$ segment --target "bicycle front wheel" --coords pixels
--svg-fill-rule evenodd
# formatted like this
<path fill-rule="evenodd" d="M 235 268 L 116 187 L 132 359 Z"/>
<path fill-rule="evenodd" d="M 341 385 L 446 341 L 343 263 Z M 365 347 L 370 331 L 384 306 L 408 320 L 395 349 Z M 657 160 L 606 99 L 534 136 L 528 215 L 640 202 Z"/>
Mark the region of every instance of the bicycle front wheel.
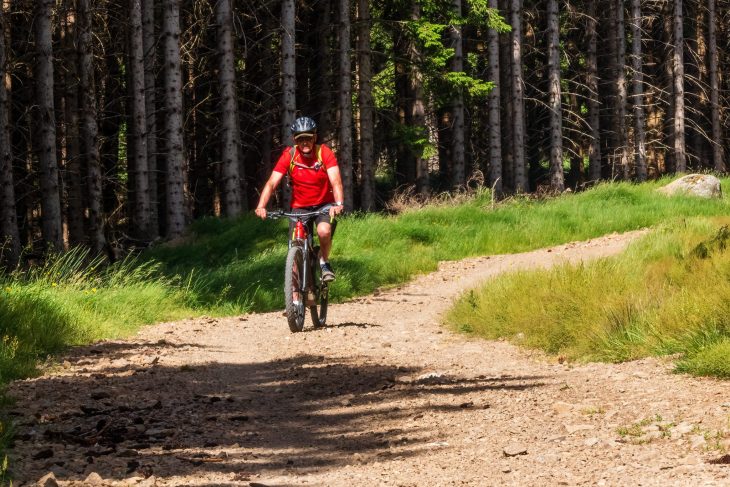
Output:
<path fill-rule="evenodd" d="M 302 289 L 301 280 L 304 274 L 304 261 L 302 248 L 297 246 L 292 246 L 289 250 L 286 261 L 284 286 L 286 314 L 289 327 L 292 332 L 299 332 L 303 329 L 305 317 L 305 294 Z"/>
<path fill-rule="evenodd" d="M 311 316 L 314 327 L 317 328 L 325 326 L 327 317 L 328 297 L 328 284 L 321 281 L 321 272 L 319 264 L 315 258 L 312 267 L 312 280 L 313 286 L 316 290 L 314 304 L 309 306 Z"/>

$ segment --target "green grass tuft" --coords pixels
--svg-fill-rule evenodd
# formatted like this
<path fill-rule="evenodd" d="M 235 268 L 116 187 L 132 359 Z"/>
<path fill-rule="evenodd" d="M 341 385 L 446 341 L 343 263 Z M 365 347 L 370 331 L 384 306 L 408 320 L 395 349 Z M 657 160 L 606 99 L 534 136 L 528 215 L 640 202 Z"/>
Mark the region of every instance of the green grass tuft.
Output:
<path fill-rule="evenodd" d="M 696 375 L 713 376 L 726 379 L 730 378 L 730 338 L 726 335 L 719 338 L 716 342 L 712 343 L 679 361 L 677 365 L 677 371 L 689 373 Z"/>

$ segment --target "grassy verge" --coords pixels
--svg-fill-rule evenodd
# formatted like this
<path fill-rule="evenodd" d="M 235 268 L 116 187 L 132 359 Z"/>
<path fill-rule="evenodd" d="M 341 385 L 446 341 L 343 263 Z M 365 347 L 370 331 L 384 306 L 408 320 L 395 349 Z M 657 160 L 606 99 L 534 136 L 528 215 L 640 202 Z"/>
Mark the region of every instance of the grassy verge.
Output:
<path fill-rule="evenodd" d="M 69 345 L 84 343 L 98 339 L 122 336 L 135 330 L 141 325 L 180 317 L 193 311 L 190 302 L 192 293 L 177 281 L 160 275 L 156 264 L 149 263 L 141 265 L 132 260 L 102 269 L 99 261 L 90 262 L 83 253 L 76 251 L 52 260 L 45 266 L 24 274 L 0 277 L 0 384 L 32 374 L 37 362 Z"/>
<path fill-rule="evenodd" d="M 503 276 L 461 297 L 447 316 L 447 321 L 456 329 L 490 338 L 506 337 L 519 344 L 577 360 L 622 361 L 653 355 L 679 354 L 678 370 L 694 374 L 730 377 L 730 246 L 729 217 L 677 220 L 660 226 L 622 255 L 578 266 L 564 266 L 544 271 L 522 272 Z"/>
<path fill-rule="evenodd" d="M 416 274 L 434 270 L 439 260 L 453 260 L 476 255 L 518 252 L 655 225 L 669 219 L 728 214 L 730 206 L 725 200 L 703 200 L 688 197 L 666 198 L 654 190 L 668 181 L 640 185 L 622 184 L 601 185 L 587 192 L 546 200 L 515 199 L 492 208 L 489 192 L 483 192 L 461 204 L 444 203 L 392 216 L 377 214 L 351 215 L 341 220 L 335 239 L 332 258 L 338 278 L 330 293 L 334 301 L 368 293 L 378 287 L 402 283 Z M 147 256 L 162 264 L 166 275 L 193 276 L 199 306 L 210 308 L 217 313 L 228 313 L 246 309 L 262 311 L 280 308 L 283 301 L 283 264 L 286 248 L 286 222 L 261 221 L 247 216 L 234 221 L 210 219 L 197 222 L 192 228 L 192 236 L 188 243 L 154 249 Z"/>

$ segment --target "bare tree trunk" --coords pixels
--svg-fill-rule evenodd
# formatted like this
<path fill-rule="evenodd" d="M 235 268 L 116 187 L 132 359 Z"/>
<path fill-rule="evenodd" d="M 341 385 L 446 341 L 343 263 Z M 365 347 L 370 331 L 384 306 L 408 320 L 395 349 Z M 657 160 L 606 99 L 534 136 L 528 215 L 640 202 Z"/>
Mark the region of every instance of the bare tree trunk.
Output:
<path fill-rule="evenodd" d="M 149 178 L 147 138 L 147 122 L 145 94 L 143 33 L 142 28 L 142 11 L 141 0 L 129 0 L 129 69 L 131 113 L 131 125 L 129 133 L 131 153 L 127 156 L 133 160 L 134 173 L 130 175 L 134 180 L 134 197 L 131 224 L 132 234 L 143 241 L 150 241 L 150 218 L 151 210 L 149 190 Z"/>
<path fill-rule="evenodd" d="M 352 138 L 352 89 L 350 47 L 351 28 L 350 19 L 350 0 L 339 0 L 339 22 L 340 26 L 339 35 L 340 58 L 339 75 L 340 80 L 338 104 L 339 112 L 339 139 L 338 162 L 342 178 L 345 208 L 353 209 L 353 177 L 352 154 L 353 143 Z"/>
<path fill-rule="evenodd" d="M 522 55 L 521 51 L 522 39 L 522 21 L 521 17 L 522 5 L 522 0 L 511 0 L 511 17 L 512 31 L 511 35 L 512 49 L 512 74 L 513 122 L 514 152 L 514 182 L 516 191 L 527 193 L 529 189 L 524 150 L 525 138 L 524 85 L 522 70 Z"/>
<path fill-rule="evenodd" d="M 97 107 L 93 60 L 90 0 L 78 0 L 79 28 L 78 48 L 79 56 L 79 75 L 80 101 L 82 117 L 80 128 L 81 153 L 86 163 L 88 178 L 89 218 L 89 240 L 93 253 L 100 253 L 106 245 L 104 230 L 102 210 L 102 178 L 98 140 Z"/>
<path fill-rule="evenodd" d="M 85 234 L 83 216 L 83 179 L 81 175 L 81 165 L 79 143 L 79 110 L 78 57 L 75 45 L 76 13 L 75 2 L 67 2 L 62 32 L 63 40 L 63 56 L 65 60 L 63 106 L 64 120 L 62 125 L 65 132 L 65 184 L 66 188 L 68 237 L 70 246 L 79 245 L 85 241 Z"/>
<path fill-rule="evenodd" d="M 617 148 L 619 152 L 620 164 L 623 179 L 626 180 L 630 179 L 630 170 L 628 150 L 626 122 L 627 89 L 626 84 L 625 61 L 626 50 L 625 29 L 625 20 L 623 0 L 617 0 L 615 5 L 616 17 L 616 53 L 617 57 L 616 62 L 616 110 L 615 125 Z"/>
<path fill-rule="evenodd" d="M 513 133 L 514 125 L 513 121 L 514 107 L 512 84 L 514 80 L 512 73 L 512 32 L 499 35 L 500 47 L 500 75 L 499 82 L 502 87 L 500 94 L 501 98 L 500 125 L 502 136 L 501 142 L 502 152 L 502 165 L 503 189 L 515 192 L 514 171 L 514 137 Z M 505 18 L 511 23 L 512 11 L 512 0 L 498 0 L 500 7 L 505 13 Z"/>
<path fill-rule="evenodd" d="M 10 107 L 7 86 L 9 86 L 9 76 L 6 52 L 6 37 L 7 33 L 4 2 L 0 0 L 0 261 L 6 269 L 11 270 L 18 264 L 20 253 L 20 239 L 16 211 L 13 171 L 13 160 L 9 121 Z"/>
<path fill-rule="evenodd" d="M 465 136 L 465 123 L 464 98 L 462 88 L 457 88 L 452 102 L 453 118 L 452 161 L 452 187 L 458 188 L 464 185 L 466 181 Z M 452 25 L 450 35 L 452 44 L 454 51 L 454 55 L 452 59 L 451 68 L 452 72 L 463 72 L 463 48 L 462 29 L 461 25 Z M 462 12 L 462 0 L 452 0 L 453 9 L 456 16 L 461 18 Z"/>
<path fill-rule="evenodd" d="M 721 173 L 726 171 L 724 156 L 722 130 L 720 120 L 719 87 L 718 72 L 717 22 L 715 0 L 708 0 L 708 40 L 709 74 L 711 113 L 713 158 L 714 170 Z"/>
<path fill-rule="evenodd" d="M 410 117 L 411 126 L 418 131 L 419 137 L 422 141 L 429 137 L 426 122 L 423 87 L 423 74 L 420 67 L 421 62 L 421 53 L 416 39 L 411 39 L 409 45 L 408 56 L 410 64 L 408 81 L 409 87 L 408 113 Z M 423 148 L 420 144 L 415 150 L 416 191 L 421 194 L 427 194 L 430 189 L 428 159 L 423 156 Z M 421 8 L 419 3 L 414 2 L 411 7 L 411 21 L 418 21 L 421 16 Z"/>
<path fill-rule="evenodd" d="M 366 211 L 372 211 L 375 207 L 375 190 L 374 171 L 375 167 L 374 144 L 374 105 L 371 80 L 372 76 L 371 52 L 370 39 L 371 21 L 368 0 L 358 0 L 358 11 L 359 15 L 358 36 L 359 82 L 360 146 L 361 172 L 361 184 L 360 188 L 361 200 L 361 208 Z"/>
<path fill-rule="evenodd" d="M 685 119 L 684 74 L 684 42 L 683 27 L 682 0 L 674 0 L 673 25 L 673 71 L 674 101 L 674 117 L 673 132 L 675 171 L 681 173 L 686 171 Z"/>
<path fill-rule="evenodd" d="M 222 122 L 222 159 L 223 205 L 224 215 L 230 217 L 240 214 L 244 204 L 241 197 L 241 179 L 239 159 L 240 144 L 238 126 L 238 100 L 236 94 L 236 80 L 234 62 L 232 31 L 232 17 L 231 0 L 218 0 L 216 4 L 216 12 L 218 28 L 219 76 L 221 112 Z"/>
<path fill-rule="evenodd" d="M 174 238 L 182 235 L 186 226 L 184 187 L 184 175 L 185 155 L 183 146 L 182 99 L 182 75 L 180 49 L 180 0 L 163 0 L 163 34 L 164 44 L 163 53 L 165 80 L 165 113 L 166 129 L 165 152 L 167 163 L 166 186 L 167 221 L 167 238 Z"/>
<path fill-rule="evenodd" d="M 559 19 L 558 0 L 548 0 L 547 5 L 548 68 L 550 121 L 550 178 L 552 190 L 562 192 L 564 187 L 562 132 L 562 110 L 560 81 L 561 77 L 560 71 L 559 32 Z"/>
<path fill-rule="evenodd" d="M 598 99 L 597 33 L 596 0 L 589 0 L 587 6 L 586 31 L 587 42 L 586 57 L 586 84 L 588 91 L 588 98 L 587 102 L 588 114 L 588 124 L 590 129 L 589 164 L 589 175 L 591 181 L 596 182 L 601 179 L 601 154 L 600 131 L 600 111 Z"/>
<path fill-rule="evenodd" d="M 489 28 L 487 34 L 489 73 L 489 79 L 494 82 L 494 86 L 488 97 L 489 137 L 489 170 L 488 183 L 493 190 L 495 198 L 501 198 L 503 193 L 502 160 L 501 133 L 500 108 L 500 84 L 499 35 L 496 29 Z M 498 9 L 498 0 L 489 0 L 489 8 Z"/>
<path fill-rule="evenodd" d="M 53 64 L 51 15 L 54 4 L 54 0 L 37 0 L 35 17 L 34 21 L 36 49 L 35 77 L 36 81 L 37 121 L 37 141 L 38 155 L 41 171 L 41 180 L 42 236 L 47 245 L 56 250 L 62 250 L 64 245 L 63 238 L 61 205 L 60 200 L 58 166 L 56 152 L 56 127 L 55 120 Z"/>
<path fill-rule="evenodd" d="M 296 33 L 295 29 L 296 9 L 295 0 L 283 0 L 281 6 L 281 25 L 282 29 L 281 50 L 282 57 L 281 62 L 282 96 L 281 117 L 281 145 L 287 144 L 291 136 L 289 129 L 295 118 L 296 108 L 296 64 L 295 49 Z M 289 206 L 291 198 L 291 191 L 288 185 L 282 185 L 281 191 L 284 205 Z"/>
<path fill-rule="evenodd" d="M 281 136 L 283 145 L 290 139 L 289 128 L 295 119 L 296 105 L 296 82 L 295 35 L 295 4 L 294 0 L 283 0 L 281 9 L 282 39 L 281 45 L 282 53 L 282 92 L 283 96 L 282 103 L 282 131 Z"/>
<path fill-rule="evenodd" d="M 641 182 L 646 181 L 648 176 L 646 158 L 645 129 L 645 118 L 643 105 L 644 101 L 643 92 L 643 65 L 642 54 L 641 5 L 640 0 L 631 0 L 632 12 L 632 55 L 633 77 L 633 96 L 634 128 L 635 162 L 636 179 Z"/>
<path fill-rule="evenodd" d="M 155 0 L 142 0 L 142 29 L 144 53 L 145 100 L 147 159 L 149 174 L 149 194 L 150 206 L 149 229 L 149 238 L 154 239 L 159 236 L 159 220 L 157 146 L 157 134 L 156 71 L 157 58 L 156 54 L 157 44 L 155 37 Z"/>
<path fill-rule="evenodd" d="M 333 139 L 334 119 L 332 115 L 334 103 L 333 96 L 332 55 L 329 40 L 331 36 L 331 29 L 326 26 L 332 26 L 332 0 L 318 0 L 315 5 L 316 10 L 315 14 L 321 27 L 316 30 L 316 65 L 314 69 L 317 74 L 316 79 L 312 81 L 316 91 L 313 96 L 315 105 L 318 109 L 317 113 L 319 117 L 317 121 L 318 127 L 318 138 L 322 143 Z"/>

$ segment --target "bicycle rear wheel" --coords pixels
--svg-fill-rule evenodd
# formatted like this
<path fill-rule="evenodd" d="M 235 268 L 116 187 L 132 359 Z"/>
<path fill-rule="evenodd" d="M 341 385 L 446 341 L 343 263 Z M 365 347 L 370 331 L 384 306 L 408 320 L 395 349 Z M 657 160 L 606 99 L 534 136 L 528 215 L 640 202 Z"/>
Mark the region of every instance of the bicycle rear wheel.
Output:
<path fill-rule="evenodd" d="M 305 303 L 306 295 L 301 288 L 301 279 L 303 275 L 304 265 L 303 251 L 301 247 L 296 246 L 292 246 L 289 250 L 286 261 L 284 286 L 286 314 L 289 327 L 292 332 L 299 332 L 303 329 L 305 317 Z"/>
<path fill-rule="evenodd" d="M 315 259 L 312 266 L 312 279 L 313 285 L 316 289 L 315 294 L 315 304 L 309 307 L 312 320 L 314 327 L 317 328 L 325 326 L 327 317 L 328 299 L 328 284 L 321 281 L 321 270 L 319 264 Z"/>

